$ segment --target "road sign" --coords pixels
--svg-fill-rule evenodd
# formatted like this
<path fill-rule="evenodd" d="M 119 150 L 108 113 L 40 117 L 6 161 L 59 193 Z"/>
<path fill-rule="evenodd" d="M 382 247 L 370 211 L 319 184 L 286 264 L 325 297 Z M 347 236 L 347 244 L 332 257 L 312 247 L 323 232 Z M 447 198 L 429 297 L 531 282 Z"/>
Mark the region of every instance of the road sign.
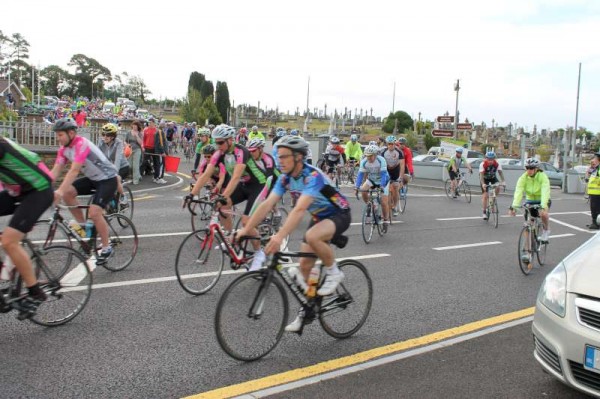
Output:
<path fill-rule="evenodd" d="M 438 116 L 435 120 L 439 123 L 453 123 L 454 121 L 454 116 Z"/>
<path fill-rule="evenodd" d="M 432 136 L 437 137 L 453 137 L 454 133 L 453 130 L 435 129 L 433 130 L 432 131 Z"/>
<path fill-rule="evenodd" d="M 472 130 L 473 128 L 473 124 L 471 123 L 457 123 L 457 130 Z"/>

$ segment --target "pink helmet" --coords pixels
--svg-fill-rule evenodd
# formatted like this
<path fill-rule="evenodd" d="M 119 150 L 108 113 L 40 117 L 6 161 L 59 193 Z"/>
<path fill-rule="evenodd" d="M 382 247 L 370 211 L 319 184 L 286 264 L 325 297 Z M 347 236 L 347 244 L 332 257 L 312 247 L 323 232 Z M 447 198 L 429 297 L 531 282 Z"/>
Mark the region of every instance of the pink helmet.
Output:
<path fill-rule="evenodd" d="M 239 133 L 246 134 L 248 130 L 246 130 L 248 129 L 244 127 L 240 129 L 239 132 Z"/>

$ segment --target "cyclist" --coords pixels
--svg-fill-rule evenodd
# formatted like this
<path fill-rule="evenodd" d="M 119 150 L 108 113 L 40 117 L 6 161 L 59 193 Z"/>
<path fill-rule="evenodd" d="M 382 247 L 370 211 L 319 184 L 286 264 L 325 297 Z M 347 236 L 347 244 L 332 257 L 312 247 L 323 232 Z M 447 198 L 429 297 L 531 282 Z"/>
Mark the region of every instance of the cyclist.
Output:
<path fill-rule="evenodd" d="M 187 148 L 188 148 L 192 145 L 193 141 L 194 133 L 194 129 L 192 125 L 188 125 L 188 123 L 185 123 L 182 132 L 182 138 L 181 136 L 183 150 L 185 154 Z"/>
<path fill-rule="evenodd" d="M 96 189 L 89 209 L 88 216 L 93 222 L 101 239 L 102 248 L 96 262 L 99 266 L 104 264 L 113 251 L 109 241 L 108 225 L 103 216 L 103 211 L 116 194 L 118 182 L 116 168 L 96 146 L 86 138 L 77 135 L 77 126 L 71 118 L 65 118 L 55 122 L 53 129 L 61 146 L 58 151 L 56 160 L 51 173 L 55 177 L 60 175 L 67 161 L 71 161 L 71 166 L 59 187 L 54 193 L 55 201 L 62 199 L 69 206 L 78 206 L 77 195 L 91 194 L 93 189 Z M 81 209 L 72 208 L 71 213 L 78 223 L 86 223 Z M 79 172 L 83 173 L 84 177 L 78 178 Z"/>
<path fill-rule="evenodd" d="M 213 144 L 213 140 L 210 137 L 211 133 L 208 128 L 200 128 L 197 133 L 198 141 L 196 145 L 195 151 L 196 155 L 194 163 L 194 167 L 192 173 L 196 172 L 200 163 L 201 158 L 203 153 L 203 148 L 210 144 Z"/>
<path fill-rule="evenodd" d="M 494 184 L 499 183 L 496 174 L 499 173 L 501 180 L 501 184 L 504 185 L 505 181 L 501 165 L 496 160 L 496 154 L 492 151 L 488 151 L 486 154 L 486 159 L 480 163 L 479 170 L 479 177 L 483 195 L 482 196 L 483 220 L 487 220 L 488 218 L 486 211 L 488 200 L 488 194 L 486 188 L 487 184 Z M 495 187 L 496 195 L 499 193 L 499 187 Z"/>
<path fill-rule="evenodd" d="M 177 128 L 174 122 L 169 122 L 168 121 L 166 131 L 165 129 L 166 136 L 168 143 L 169 152 L 177 152 Z"/>
<path fill-rule="evenodd" d="M 121 204 L 125 205 L 128 203 L 128 199 L 124 194 L 122 185 L 122 181 L 128 178 L 130 167 L 129 169 L 129 164 L 123 153 L 123 141 L 117 137 L 118 127 L 110 122 L 102 126 L 101 134 L 102 136 L 98 146 L 104 155 L 111 161 L 118 171 L 118 191 Z"/>
<path fill-rule="evenodd" d="M 457 199 L 458 195 L 456 191 L 457 185 L 457 181 L 460 175 L 460 167 L 464 164 L 468 169 L 471 174 L 472 172 L 472 168 L 468 161 L 464 158 L 462 156 L 464 150 L 461 146 L 456 149 L 456 154 L 451 158 L 447 168 L 451 182 L 451 189 L 453 197 Z"/>
<path fill-rule="evenodd" d="M 345 151 L 349 164 L 352 160 L 353 163 L 360 161 L 362 157 L 362 151 L 360 143 L 358 141 L 358 137 L 356 134 L 352 134 L 350 138 L 350 142 L 346 143 Z"/>
<path fill-rule="evenodd" d="M 213 193 L 217 194 L 221 193 L 223 188 L 228 184 L 229 180 L 229 176 L 223 164 L 219 164 L 218 168 L 215 168 L 214 172 L 210 177 L 210 185 L 212 188 Z M 216 151 L 216 147 L 211 144 L 206 144 L 202 149 L 202 154 L 203 158 L 199 166 L 198 171 L 199 174 L 203 174 L 206 170 L 212 156 Z"/>
<path fill-rule="evenodd" d="M 248 136 L 248 140 L 253 140 L 251 139 L 259 138 L 265 141 L 266 141 L 264 136 L 263 133 L 258 131 L 258 127 L 256 125 L 252 127 L 252 131 L 250 132 Z"/>
<path fill-rule="evenodd" d="M 53 202 L 52 178 L 50 172 L 38 155 L 25 149 L 7 138 L 0 137 L 0 186 L 4 187 L 0 192 L 0 216 L 13 215 L 7 227 L 5 227 L 1 236 L 1 243 L 6 253 L 23 279 L 27 288 L 27 297 L 19 303 L 13 304 L 20 312 L 24 312 L 31 316 L 46 296 L 39 284 L 33 270 L 30 258 L 20 243 L 26 234 L 31 230 L 38 219 Z"/>
<path fill-rule="evenodd" d="M 385 159 L 387 166 L 387 171 L 390 177 L 390 190 L 391 195 L 390 202 L 394 217 L 399 215 L 398 207 L 399 197 L 399 191 L 403 184 L 405 167 L 404 152 L 395 147 L 396 140 L 394 136 L 390 135 L 386 139 L 387 148 L 380 155 Z"/>
<path fill-rule="evenodd" d="M 411 149 L 407 145 L 407 139 L 404 137 L 400 137 L 397 142 L 398 148 L 403 152 L 405 164 L 403 184 L 401 189 L 400 196 L 403 198 L 406 192 L 407 187 L 410 180 L 414 175 L 413 159 L 413 155 Z"/>
<path fill-rule="evenodd" d="M 332 136 L 327 147 L 325 151 L 326 168 L 328 176 L 333 180 L 333 173 L 339 173 L 339 169 L 343 166 L 346 159 L 345 150 L 340 144 L 340 140 L 337 136 Z"/>
<path fill-rule="evenodd" d="M 587 187 L 586 191 L 589 197 L 590 208 L 590 212 L 592 220 L 592 223 L 586 226 L 591 230 L 599 230 L 600 228 L 598 224 L 598 217 L 600 214 L 600 174 L 599 170 L 600 160 L 600 152 L 596 152 L 590 163 L 590 167 L 586 172 Z"/>
<path fill-rule="evenodd" d="M 367 190 L 379 187 L 383 188 L 382 204 L 384 224 L 390 224 L 389 211 L 389 182 L 390 176 L 388 172 L 386 160 L 380 155 L 378 155 L 379 149 L 376 145 L 370 145 L 365 148 L 364 155 L 366 156 L 361 160 L 355 188 L 355 190 L 362 190 L 362 198 L 365 203 L 369 202 Z"/>
<path fill-rule="evenodd" d="M 248 137 L 247 128 L 243 127 L 241 128 L 240 128 L 238 133 L 236 136 L 235 141 L 236 143 L 241 145 L 246 146 L 246 145 L 248 141 Z"/>
<path fill-rule="evenodd" d="M 248 144 L 248 149 L 257 166 L 267 178 L 273 175 L 273 180 L 269 189 L 264 195 L 263 200 L 271 192 L 280 174 L 280 172 L 276 165 L 274 158 L 269 154 L 264 152 L 265 141 L 259 139 L 253 139 Z M 277 205 L 274 209 L 274 219 L 272 224 L 277 227 L 281 220 L 281 214 Z"/>
<path fill-rule="evenodd" d="M 266 182 L 266 177 L 256 164 L 246 147 L 234 143 L 235 128 L 222 124 L 214 128 L 212 134 L 217 150 L 211 158 L 205 171 L 198 179 L 191 192 L 185 199 L 187 201 L 197 195 L 202 187 L 207 183 L 209 178 L 214 174 L 216 168 L 223 164 L 230 177 L 230 181 L 221 195 L 227 200 L 227 207 L 246 201 L 246 207 L 242 216 L 242 222 L 245 226 L 256 199 Z M 255 270 L 261 267 L 265 259 L 265 253 L 260 249 L 260 242 L 252 241 L 256 251 L 250 270 Z M 232 218 L 227 218 L 222 221 L 224 229 L 228 232 L 232 230 Z"/>
<path fill-rule="evenodd" d="M 305 162 L 309 164 L 310 165 L 312 165 L 312 151 L 309 144 L 309 146 L 307 150 L 307 154 L 305 160 Z M 289 135 L 303 137 L 297 129 L 292 129 Z M 276 155 L 274 158 L 276 159 Z"/>
<path fill-rule="evenodd" d="M 539 213 L 543 223 L 543 231 L 540 240 L 547 243 L 550 234 L 548 209 L 551 205 L 550 192 L 550 184 L 547 175 L 540 169 L 540 165 L 538 160 L 534 158 L 528 158 L 525 162 L 525 166 L 526 172 L 518 179 L 515 190 L 511 207 L 509 209 L 509 214 L 514 217 L 516 213 L 515 209 L 520 207 L 523 194 L 525 192 L 526 200 L 526 204 L 538 204 L 542 207 Z M 531 216 L 535 217 L 539 216 L 537 210 L 532 210 Z"/>
<path fill-rule="evenodd" d="M 325 277 L 323 283 L 317 292 L 321 297 L 333 294 L 345 275 L 338 268 L 333 250 L 330 246 L 330 242 L 341 247 L 345 245 L 348 238 L 342 235 L 350 226 L 351 218 L 350 207 L 346 198 L 332 185 L 323 172 L 304 162 L 309 145 L 303 138 L 287 135 L 278 141 L 278 158 L 283 172 L 269 197 L 259 206 L 244 228 L 240 230 L 238 236 L 252 235 L 251 230 L 259 224 L 285 193 L 289 191 L 292 197 L 297 199 L 296 205 L 292 210 L 279 232 L 272 236 L 265 248 L 265 253 L 272 254 L 280 250 L 283 240 L 299 226 L 306 210 L 312 215 L 312 220 L 304 236 L 300 251 L 315 253 L 325 266 Z M 300 271 L 306 282 L 316 259 L 300 258 Z M 299 331 L 303 323 L 304 314 L 302 309 L 295 320 L 285 330 L 291 332 Z"/>

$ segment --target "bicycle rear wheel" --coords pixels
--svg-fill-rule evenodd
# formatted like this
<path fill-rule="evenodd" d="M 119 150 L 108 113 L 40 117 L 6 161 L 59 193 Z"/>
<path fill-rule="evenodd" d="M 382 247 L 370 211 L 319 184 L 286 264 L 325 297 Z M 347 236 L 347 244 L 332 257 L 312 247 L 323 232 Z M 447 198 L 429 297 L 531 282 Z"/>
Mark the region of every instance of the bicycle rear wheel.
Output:
<path fill-rule="evenodd" d="M 471 201 L 471 190 L 469 185 L 464 181 L 463 180 L 461 184 L 462 188 L 462 191 L 465 197 L 465 199 L 469 204 Z"/>
<path fill-rule="evenodd" d="M 367 244 L 372 240 L 373 233 L 375 226 L 374 217 L 372 209 L 372 203 L 368 202 L 363 210 L 362 223 L 362 234 L 364 242 Z"/>
<path fill-rule="evenodd" d="M 128 219 L 132 220 L 134 211 L 134 198 L 133 193 L 129 186 L 123 186 L 123 193 L 128 199 L 126 204 L 123 204 L 120 200 L 120 198 L 117 199 L 116 206 L 117 212 L 122 215 L 127 217 Z M 118 219 L 119 222 L 123 221 L 122 219 Z M 118 198 L 118 193 L 117 196 Z M 124 227 L 126 226 L 121 226 Z"/>
<path fill-rule="evenodd" d="M 121 271 L 131 264 L 137 253 L 138 245 L 138 237 L 136 229 L 130 219 L 120 214 L 113 214 L 105 217 L 109 227 L 109 241 L 112 247 L 113 251 L 107 260 L 102 266 L 111 271 Z"/>
<path fill-rule="evenodd" d="M 333 295 L 322 298 L 321 310 L 319 316 L 320 323 L 325 332 L 335 338 L 345 338 L 349 337 L 355 333 L 362 327 L 366 320 L 371 309 L 373 291 L 371 278 L 367 270 L 363 264 L 354 260 L 344 260 L 339 262 L 338 266 L 344 274 L 344 278 Z"/>
<path fill-rule="evenodd" d="M 492 216 L 494 221 L 494 227 L 497 228 L 499 223 L 499 211 L 497 201 L 495 197 L 492 202 L 492 204 L 490 212 L 492 214 L 487 217 Z"/>
<path fill-rule="evenodd" d="M 256 360 L 266 355 L 275 348 L 282 336 L 288 317 L 288 299 L 282 283 L 275 277 L 273 270 L 266 270 L 246 273 L 233 281 L 223 293 L 218 303 L 215 316 L 215 329 L 219 345 L 230 356 L 237 360 L 248 361 Z"/>
<path fill-rule="evenodd" d="M 217 283 L 222 273 L 226 256 L 221 248 L 221 241 L 218 235 L 213 235 L 214 240 L 210 239 L 208 228 L 195 231 L 186 237 L 181 244 L 177 252 L 175 263 L 175 270 L 178 282 L 185 291 L 193 295 L 201 295 L 211 290 Z"/>
<path fill-rule="evenodd" d="M 66 246 L 51 246 L 40 250 L 42 257 L 34 255 L 33 260 L 36 276 L 40 282 L 41 288 L 47 293 L 47 300 L 40 305 L 35 314 L 29 319 L 35 324 L 52 327 L 67 323 L 78 315 L 86 305 L 91 295 L 92 285 L 92 275 L 84 257 L 78 251 Z"/>
<path fill-rule="evenodd" d="M 528 275 L 531 271 L 533 267 L 534 256 L 533 252 L 532 241 L 532 232 L 528 226 L 524 226 L 521 231 L 518 242 L 518 253 L 519 267 L 523 274 Z"/>
<path fill-rule="evenodd" d="M 445 192 L 447 196 L 449 199 L 453 199 L 453 195 L 451 185 L 451 180 L 449 179 L 448 178 L 445 182 Z"/>
<path fill-rule="evenodd" d="M 405 212 L 407 204 L 407 198 L 408 186 L 404 185 L 402 189 L 400 189 L 399 198 L 399 210 L 402 214 Z"/>
<path fill-rule="evenodd" d="M 543 242 L 539 240 L 539 236 L 536 236 L 534 242 L 535 240 L 535 245 L 536 255 L 539 265 L 542 266 L 545 264 L 547 247 L 548 243 L 547 242 Z M 537 230 L 538 232 L 543 230 L 543 225 L 540 220 L 538 226 Z"/>

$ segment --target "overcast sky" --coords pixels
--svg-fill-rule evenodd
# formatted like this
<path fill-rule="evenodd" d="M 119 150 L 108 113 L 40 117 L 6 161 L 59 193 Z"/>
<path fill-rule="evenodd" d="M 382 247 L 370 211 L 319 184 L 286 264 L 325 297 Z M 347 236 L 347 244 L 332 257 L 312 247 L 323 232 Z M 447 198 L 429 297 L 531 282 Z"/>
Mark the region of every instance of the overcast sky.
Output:
<path fill-rule="evenodd" d="M 361 1 L 182 1 L 142 2 L 102 0 L 58 5 L 39 0 L 3 1 L 0 28 L 5 34 L 20 33 L 30 42 L 30 62 L 44 66 L 56 63 L 64 68 L 73 54 L 80 53 L 96 59 L 116 74 L 124 71 L 142 77 L 155 97 L 184 97 L 191 71 L 203 72 L 210 81 L 226 81 L 235 104 L 248 103 L 291 111 L 306 108 L 307 79 L 310 75 L 310 107 L 337 109 L 373 108 L 374 115 L 385 116 L 392 110 L 393 85 L 396 81 L 395 110 L 404 110 L 416 118 L 421 111 L 423 119 L 431 119 L 446 112 L 454 113 L 455 100 L 454 83 L 460 78 L 459 108 L 462 119 L 504 125 L 512 122 L 530 129 L 537 123 L 538 129 L 573 126 L 575 121 L 578 63 L 582 62 L 579 125 L 600 133 L 600 0 L 504 0 L 492 2 L 476 0 L 390 2 L 377 0 Z"/>

